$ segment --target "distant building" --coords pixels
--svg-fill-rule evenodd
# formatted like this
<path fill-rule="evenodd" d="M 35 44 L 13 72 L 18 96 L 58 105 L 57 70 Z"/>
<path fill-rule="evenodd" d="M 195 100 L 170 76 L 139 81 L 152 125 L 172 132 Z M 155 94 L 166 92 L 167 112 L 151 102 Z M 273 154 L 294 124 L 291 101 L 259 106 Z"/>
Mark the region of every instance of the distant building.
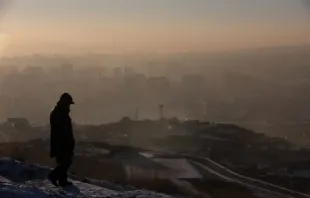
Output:
<path fill-rule="evenodd" d="M 72 78 L 74 72 L 73 67 L 73 65 L 69 64 L 65 64 L 61 66 L 61 75 L 62 79 L 65 79 Z"/>
<path fill-rule="evenodd" d="M 200 91 L 204 88 L 205 80 L 203 76 L 197 75 L 184 75 L 182 79 L 182 85 L 181 85 L 183 89 L 188 90 L 195 90 Z"/>
<path fill-rule="evenodd" d="M 127 67 L 124 67 L 124 75 L 127 76 L 134 74 L 133 73 L 133 68 L 129 66 L 125 66 Z"/>
<path fill-rule="evenodd" d="M 48 79 L 52 81 L 57 81 L 61 80 L 62 76 L 61 77 L 62 73 L 61 75 L 62 71 L 62 68 L 60 67 L 53 66 L 55 67 L 51 67 L 47 69 Z"/>
<path fill-rule="evenodd" d="M 27 119 L 25 118 L 8 118 L 6 123 L 11 125 L 15 128 L 27 128 L 31 127 L 31 126 Z"/>
<path fill-rule="evenodd" d="M 99 79 L 97 80 L 99 80 L 103 79 L 105 75 L 105 68 L 103 67 L 93 66 L 89 66 L 78 70 L 75 72 L 78 79 L 85 80 L 91 80 L 91 81 Z"/>
<path fill-rule="evenodd" d="M 150 91 L 160 92 L 165 91 L 170 88 L 170 82 L 168 78 L 166 77 L 152 77 L 150 78 L 149 78 L 147 83 L 148 85 L 148 89 L 152 90 Z"/>
<path fill-rule="evenodd" d="M 39 76 L 44 74 L 44 71 L 42 67 L 32 66 L 28 66 L 23 69 L 23 73 L 27 75 L 38 76 Z"/>
<path fill-rule="evenodd" d="M 106 73 L 107 73 L 106 67 L 102 66 L 98 68 L 98 74 L 100 79 L 104 79 L 106 77 Z"/>
<path fill-rule="evenodd" d="M 113 77 L 116 78 L 121 78 L 123 76 L 122 69 L 123 68 L 117 67 L 113 69 Z"/>
<path fill-rule="evenodd" d="M 124 84 L 125 88 L 132 90 L 139 90 L 147 88 L 147 79 L 145 75 L 143 74 L 131 74 L 133 75 L 126 76 L 124 79 Z"/>
<path fill-rule="evenodd" d="M 1 75 L 15 75 L 20 74 L 20 70 L 19 66 L 13 65 L 9 65 L 5 67 L 2 67 L 1 71 Z"/>
<path fill-rule="evenodd" d="M 26 82 L 26 84 L 30 87 L 33 87 L 34 89 L 38 88 L 36 87 L 39 83 L 38 82 L 44 79 L 45 75 L 45 72 L 42 67 L 32 66 L 28 66 L 23 69 L 21 73 L 22 74 L 20 79 L 23 84 L 21 85 L 24 86 Z"/>
<path fill-rule="evenodd" d="M 193 74 L 189 75 L 184 75 L 182 78 L 181 84 L 182 96 L 180 99 L 182 102 L 184 106 L 185 111 L 184 112 L 186 116 L 187 117 L 195 119 L 206 119 L 206 107 L 207 109 L 206 100 L 206 96 L 207 92 L 205 89 L 205 81 L 204 77 L 199 75 Z"/>

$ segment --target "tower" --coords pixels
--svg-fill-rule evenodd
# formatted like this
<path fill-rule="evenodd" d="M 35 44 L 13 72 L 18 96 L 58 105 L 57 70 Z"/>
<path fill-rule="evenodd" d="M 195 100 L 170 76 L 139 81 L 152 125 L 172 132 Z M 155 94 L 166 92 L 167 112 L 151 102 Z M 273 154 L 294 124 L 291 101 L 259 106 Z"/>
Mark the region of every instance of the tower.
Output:
<path fill-rule="evenodd" d="M 159 110 L 159 119 L 163 119 L 164 117 L 164 105 L 162 104 L 158 106 Z"/>
<path fill-rule="evenodd" d="M 136 107 L 135 112 L 135 120 L 138 121 L 139 119 L 139 107 Z"/>

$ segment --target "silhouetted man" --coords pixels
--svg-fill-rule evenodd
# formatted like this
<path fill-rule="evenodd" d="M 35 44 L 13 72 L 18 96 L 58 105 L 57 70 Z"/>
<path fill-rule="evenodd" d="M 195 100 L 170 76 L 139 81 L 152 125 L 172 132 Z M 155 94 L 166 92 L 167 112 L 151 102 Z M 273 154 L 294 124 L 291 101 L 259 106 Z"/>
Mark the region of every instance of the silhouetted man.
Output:
<path fill-rule="evenodd" d="M 49 173 L 48 178 L 55 186 L 61 185 L 60 186 L 72 185 L 72 183 L 67 181 L 67 172 L 72 162 L 74 151 L 75 142 L 73 134 L 72 127 L 71 119 L 69 114 L 70 110 L 70 105 L 74 104 L 72 96 L 67 93 L 61 94 L 61 96 L 56 106 L 52 111 L 50 115 L 50 124 L 51 128 L 50 141 L 51 146 L 50 155 L 52 158 L 56 158 L 57 167 Z"/>

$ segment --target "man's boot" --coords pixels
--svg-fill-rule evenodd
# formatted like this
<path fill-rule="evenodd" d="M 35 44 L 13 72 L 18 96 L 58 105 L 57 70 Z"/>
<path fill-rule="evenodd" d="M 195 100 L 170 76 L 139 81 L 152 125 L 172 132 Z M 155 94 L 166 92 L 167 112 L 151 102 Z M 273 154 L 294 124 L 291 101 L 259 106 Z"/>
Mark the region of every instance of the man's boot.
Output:
<path fill-rule="evenodd" d="M 55 186 L 58 186 L 57 179 L 55 176 L 54 170 L 52 170 L 48 175 L 47 177 L 50 182 Z"/>
<path fill-rule="evenodd" d="M 73 185 L 71 181 L 70 183 L 67 178 L 67 172 L 64 172 L 63 174 L 62 172 L 61 179 L 59 179 L 59 182 L 58 182 L 60 186 L 65 187 L 65 186 L 69 186 Z"/>
<path fill-rule="evenodd" d="M 72 186 L 73 184 L 74 183 L 67 181 L 69 180 L 61 180 L 63 181 L 59 181 L 59 186 L 64 187 L 68 186 Z"/>

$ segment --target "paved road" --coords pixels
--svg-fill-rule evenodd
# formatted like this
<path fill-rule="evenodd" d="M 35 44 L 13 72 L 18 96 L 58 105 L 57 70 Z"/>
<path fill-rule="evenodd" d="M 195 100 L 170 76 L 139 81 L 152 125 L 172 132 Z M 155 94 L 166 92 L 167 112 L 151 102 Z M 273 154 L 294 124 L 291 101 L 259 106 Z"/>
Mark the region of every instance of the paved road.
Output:
<path fill-rule="evenodd" d="M 186 158 L 202 168 L 212 174 L 224 180 L 234 182 L 248 187 L 251 188 L 265 191 L 269 193 L 283 197 L 304 198 L 310 198 L 310 195 L 305 194 L 285 188 L 276 185 L 252 178 L 244 176 L 232 171 L 208 158 L 194 156 L 190 155 L 176 154 L 157 153 L 154 157 L 158 157 L 181 158 Z"/>

